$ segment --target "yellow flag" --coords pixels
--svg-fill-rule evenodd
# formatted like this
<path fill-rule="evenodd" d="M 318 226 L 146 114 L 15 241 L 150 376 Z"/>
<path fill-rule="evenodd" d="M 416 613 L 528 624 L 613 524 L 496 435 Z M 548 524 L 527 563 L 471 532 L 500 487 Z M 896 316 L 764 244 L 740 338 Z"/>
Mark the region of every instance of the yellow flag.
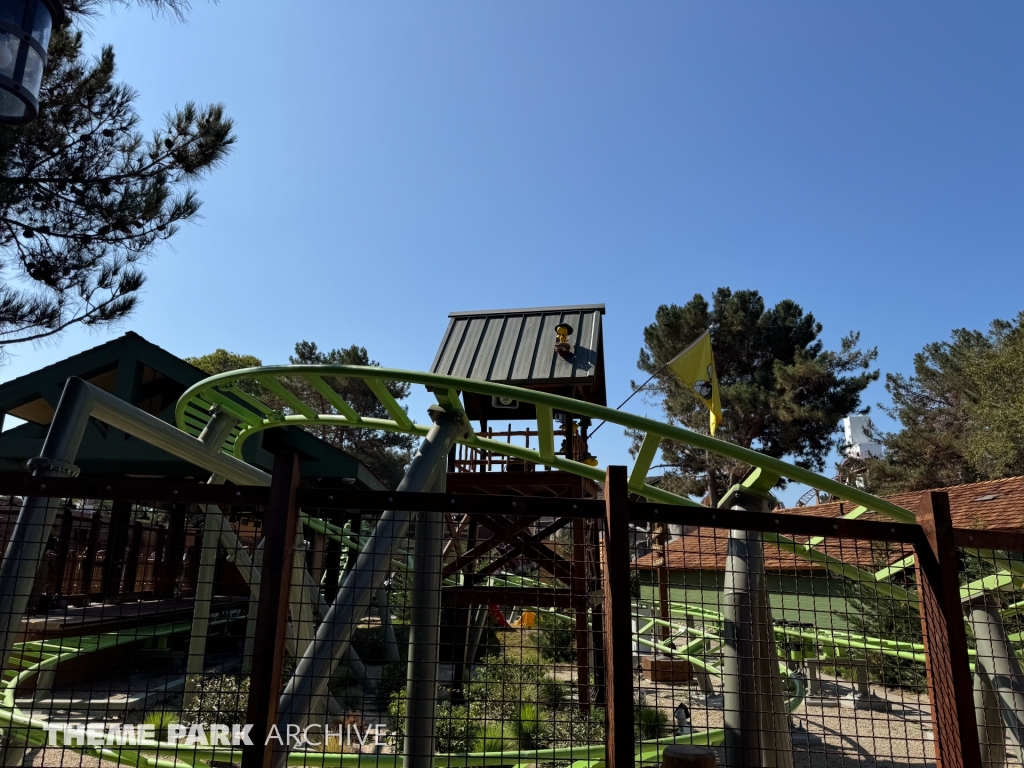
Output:
<path fill-rule="evenodd" d="M 722 416 L 718 382 L 715 370 L 709 329 L 668 363 L 668 367 L 691 389 L 710 411 L 710 431 L 713 436 Z"/>

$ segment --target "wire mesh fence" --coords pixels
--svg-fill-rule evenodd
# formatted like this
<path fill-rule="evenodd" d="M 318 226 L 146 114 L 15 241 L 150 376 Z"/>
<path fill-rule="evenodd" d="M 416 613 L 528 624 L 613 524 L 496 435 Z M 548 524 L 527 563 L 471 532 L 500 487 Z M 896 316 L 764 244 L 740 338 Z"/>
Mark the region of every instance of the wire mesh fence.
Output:
<path fill-rule="evenodd" d="M 3 672 L 1 716 L 8 765 L 216 765 L 243 764 L 247 741 L 262 734 L 261 764 L 392 766 L 426 754 L 420 765 L 597 766 L 600 762 L 657 764 L 667 744 L 710 745 L 722 766 L 934 765 L 946 718 L 977 733 L 985 766 L 1019 764 L 1024 693 L 1019 664 L 1024 559 L 1012 535 L 996 549 L 978 533 L 958 531 L 955 559 L 942 558 L 924 593 L 921 528 L 859 521 L 837 522 L 759 510 L 658 510 L 655 505 L 631 503 L 613 519 L 610 501 L 302 490 L 282 507 L 268 490 L 205 486 L 174 496 L 166 483 L 156 492 L 80 493 L 46 497 L 55 514 L 22 615 L 0 617 L 17 631 Z M 952 680 L 954 695 L 970 699 L 957 715 L 942 687 L 958 633 L 963 639 L 967 688 Z M 955 594 L 956 621 L 922 621 L 920 606 L 932 594 Z M 88 588 L 80 576 L 88 565 L 94 575 Z"/>

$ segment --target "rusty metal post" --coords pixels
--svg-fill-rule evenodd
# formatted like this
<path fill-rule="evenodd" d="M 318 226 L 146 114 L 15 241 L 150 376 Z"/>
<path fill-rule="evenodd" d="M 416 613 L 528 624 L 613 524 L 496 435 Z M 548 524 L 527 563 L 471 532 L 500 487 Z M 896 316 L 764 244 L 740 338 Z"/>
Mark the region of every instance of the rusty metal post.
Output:
<path fill-rule="evenodd" d="M 83 593 L 86 606 L 90 601 L 92 592 L 92 587 L 102 524 L 102 516 L 100 510 L 95 509 L 90 524 L 88 544 L 82 565 Z"/>
<path fill-rule="evenodd" d="M 52 592 L 58 595 L 68 595 L 72 590 L 69 584 L 65 589 L 65 581 L 70 553 L 73 525 L 73 512 L 70 506 L 66 506 L 63 511 L 59 532 L 57 552 L 51 577 L 53 587 Z"/>
<path fill-rule="evenodd" d="M 926 675 L 931 704 L 937 768 L 981 768 L 982 763 L 974 710 L 973 684 L 969 665 L 967 640 L 958 585 L 957 555 L 949 509 L 948 493 L 930 492 L 924 495 L 915 515 L 924 537 L 914 546 L 920 597 L 920 609 L 926 654 Z"/>
<path fill-rule="evenodd" d="M 286 622 L 282 618 L 287 616 L 298 512 L 296 497 L 300 477 L 298 457 L 290 453 L 276 455 L 268 505 L 263 516 L 264 549 L 261 572 L 260 596 L 257 611 L 257 631 L 255 636 L 252 669 L 246 722 L 253 725 L 250 744 L 243 747 L 242 768 L 270 768 L 274 742 L 266 744 L 268 732 L 276 724 L 281 686 L 284 655 Z"/>
<path fill-rule="evenodd" d="M 123 581 L 124 585 L 123 588 L 124 593 L 129 594 L 137 592 L 137 582 L 139 558 L 142 545 L 143 533 L 143 524 L 139 521 L 135 521 L 132 531 L 132 536 L 128 551 L 126 558 Z"/>
<path fill-rule="evenodd" d="M 590 632 L 588 627 L 589 607 L 589 599 L 587 579 L 586 544 L 586 518 L 575 518 L 572 523 L 573 544 L 572 549 L 572 579 L 571 586 L 573 595 L 574 629 L 576 652 L 576 669 L 578 705 L 581 711 L 589 712 L 591 703 L 590 670 Z"/>
<path fill-rule="evenodd" d="M 622 466 L 609 466 L 606 471 L 605 493 L 606 509 L 604 545 L 604 641 L 606 664 L 606 704 L 608 721 L 605 765 L 609 768 L 633 768 L 635 761 L 633 697 L 633 663 L 631 629 L 630 559 L 630 536 L 628 518 L 627 469 Z"/>
<path fill-rule="evenodd" d="M 121 578 L 124 567 L 132 506 L 130 502 L 121 500 L 112 503 L 102 579 L 102 591 L 104 599 L 116 598 L 120 589 Z"/>

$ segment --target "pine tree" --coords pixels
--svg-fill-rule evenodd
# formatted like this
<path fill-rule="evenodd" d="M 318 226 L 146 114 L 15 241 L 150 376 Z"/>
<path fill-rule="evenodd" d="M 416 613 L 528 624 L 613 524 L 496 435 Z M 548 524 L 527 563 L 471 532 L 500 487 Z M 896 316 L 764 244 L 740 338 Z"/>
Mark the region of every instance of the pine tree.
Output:
<path fill-rule="evenodd" d="M 95 16 L 98 4 L 92 0 L 68 3 L 69 23 L 51 34 L 48 63 L 40 92 L 40 116 L 26 126 L 0 127 L 0 351 L 8 345 L 53 337 L 72 325 L 103 326 L 122 320 L 134 310 L 145 278 L 142 266 L 183 223 L 196 219 L 201 204 L 194 185 L 224 160 L 235 140 L 233 126 L 220 103 L 204 107 L 189 103 L 168 116 L 147 139 L 134 106 L 138 93 L 117 78 L 113 48 L 106 46 L 95 60 L 84 56 L 82 26 Z M 139 0 L 142 4 L 180 17 L 188 5 L 180 0 Z"/>
<path fill-rule="evenodd" d="M 710 303 L 698 293 L 686 305 L 661 305 L 652 324 L 643 330 L 645 343 L 638 360 L 640 370 L 657 375 L 647 389 L 658 396 L 669 422 L 706 434 L 709 430 L 707 410 L 689 389 L 664 365 L 710 327 L 724 417 L 715 436 L 776 458 L 790 457 L 800 466 L 821 472 L 828 454 L 836 445 L 840 419 L 861 410 L 861 392 L 880 375 L 869 368 L 878 355 L 875 349 L 861 351 L 857 332 L 843 338 L 838 351 L 826 350 L 820 338 L 821 325 L 792 300 L 785 300 L 768 309 L 758 291 L 718 288 Z M 666 471 L 661 481 L 664 487 L 686 495 L 710 495 L 712 504 L 748 470 L 747 465 L 668 441 L 661 446 Z"/>
<path fill-rule="evenodd" d="M 1019 372 L 1024 368 L 1024 312 L 1013 321 L 995 320 L 987 333 L 962 328 L 953 331 L 950 341 L 929 343 L 914 359 L 913 375 L 887 374 L 886 387 L 893 403 L 883 410 L 900 424 L 900 430 L 878 436 L 885 448 L 885 457 L 867 462 L 871 491 L 885 494 L 949 486 L 1024 474 L 1024 383 Z"/>
<path fill-rule="evenodd" d="M 390 488 L 396 487 L 403 475 L 417 441 L 412 436 L 397 432 L 325 425 L 315 425 L 307 428 L 322 439 L 346 451 L 359 459 Z M 378 362 L 370 359 L 366 348 L 353 345 L 347 348 L 321 352 L 315 343 L 303 341 L 296 344 L 295 353 L 288 360 L 293 364 L 319 364 L 379 366 Z M 332 377 L 322 377 L 363 417 L 390 419 L 389 413 L 362 380 Z M 320 394 L 300 379 L 289 382 L 290 387 L 301 399 L 320 413 L 331 413 L 335 410 Z M 411 390 L 408 383 L 386 381 L 385 386 L 396 401 L 406 398 Z"/>

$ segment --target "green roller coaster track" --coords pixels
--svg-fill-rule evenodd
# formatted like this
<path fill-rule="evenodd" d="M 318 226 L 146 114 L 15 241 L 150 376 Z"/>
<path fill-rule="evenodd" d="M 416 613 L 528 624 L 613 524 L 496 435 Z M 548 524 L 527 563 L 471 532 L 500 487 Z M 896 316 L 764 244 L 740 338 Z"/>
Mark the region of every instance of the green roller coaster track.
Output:
<path fill-rule="evenodd" d="M 426 386 L 444 410 L 465 414 L 459 395 L 463 392 L 510 398 L 536 407 L 539 447 L 534 449 L 484 438 L 468 429 L 458 440 L 462 445 L 602 481 L 605 470 L 555 455 L 555 415 L 558 411 L 610 422 L 643 434 L 641 447 L 629 474 L 629 490 L 655 502 L 696 507 L 696 502 L 646 483 L 647 474 L 663 441 L 672 441 L 755 466 L 743 486 L 766 495 L 781 477 L 808 485 L 856 505 L 844 518 L 855 519 L 870 511 L 900 522 L 915 522 L 912 512 L 860 490 L 774 458 L 669 424 L 564 397 L 505 385 L 434 374 L 375 367 L 291 365 L 244 369 L 211 377 L 186 390 L 176 406 L 177 427 L 196 437 L 202 432 L 215 405 L 239 420 L 221 450 L 240 459 L 245 441 L 258 432 L 281 426 L 325 425 L 364 428 L 425 436 L 430 426 L 415 423 L 384 386 L 388 380 Z M 19 644 L 0 685 L 0 724 L 18 742 L 40 747 L 46 738 L 46 723 L 16 708 L 14 690 L 28 678 L 68 658 L 143 639 L 188 630 L 188 624 L 171 624 L 127 633 Z M 672 602 L 672 615 L 699 615 L 706 629 L 697 630 L 678 620 L 644 619 L 633 637 L 640 644 L 691 662 L 697 668 L 717 677 L 721 671 L 705 660 L 709 648 L 720 641 L 721 633 L 706 628 L 721 625 L 722 616 L 706 609 Z M 71 748 L 126 765 L 160 768 L 210 765 L 211 761 L 238 761 L 239 749 L 143 740 L 117 748 L 77 746 Z M 775 627 L 776 637 L 791 643 L 815 644 L 830 649 L 838 661 L 852 652 L 872 652 L 923 663 L 923 645 L 813 628 Z M 595 744 L 562 748 L 437 755 L 436 766 L 528 765 L 542 762 L 569 761 L 572 768 L 594 768 L 603 764 L 604 745 Z M 818 550 L 823 538 L 800 543 L 779 534 L 764 534 L 765 541 L 825 567 L 833 573 L 866 584 L 886 596 L 916 603 L 916 595 L 886 580 L 911 564 L 902 561 L 872 574 Z M 288 765 L 355 768 L 370 761 L 380 768 L 398 768 L 402 755 L 370 755 L 293 751 Z M 329 382 L 338 379 L 360 379 L 375 395 L 391 419 L 372 418 L 359 414 Z M 671 743 L 720 744 L 725 734 L 719 729 L 638 742 L 636 755 L 641 762 L 656 762 L 664 746 Z M 1001 572 L 964 586 L 963 595 L 1022 583 L 1024 563 L 1000 560 Z M 364 543 L 359 533 L 308 517 L 309 524 L 355 551 Z M 332 413 L 316 413 L 289 388 L 297 380 L 316 390 L 331 407 Z M 236 386 L 241 381 L 256 381 L 279 398 L 287 410 L 274 410 Z M 792 712 L 804 698 L 802 681 L 780 662 L 792 685 L 787 707 Z M 683 644 L 671 644 L 648 637 L 655 626 L 666 626 Z M 529 583 L 527 577 L 491 576 L 493 584 Z M 993 552 L 978 549 L 976 555 L 996 562 Z M 1007 614 L 1024 609 L 1024 601 L 1006 608 Z"/>

